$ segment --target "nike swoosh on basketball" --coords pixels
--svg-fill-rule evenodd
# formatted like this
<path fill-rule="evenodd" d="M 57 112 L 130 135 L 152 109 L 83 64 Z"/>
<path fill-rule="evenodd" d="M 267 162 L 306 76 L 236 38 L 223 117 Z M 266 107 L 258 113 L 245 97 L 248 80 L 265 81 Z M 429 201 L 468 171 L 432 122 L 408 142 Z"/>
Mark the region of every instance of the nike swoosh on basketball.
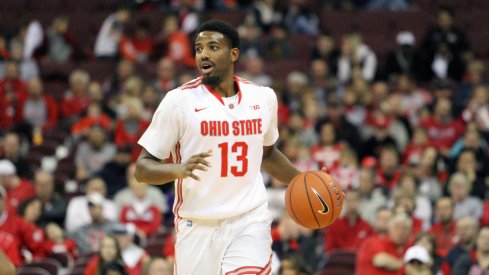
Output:
<path fill-rule="evenodd" d="M 327 214 L 329 212 L 329 208 L 328 206 L 320 195 L 315 189 L 311 187 L 312 190 L 318 198 L 323 207 L 323 209 L 317 211 L 321 214 Z"/>
<path fill-rule="evenodd" d="M 195 108 L 195 112 L 199 112 L 208 108 L 209 107 L 206 107 L 202 108 Z"/>

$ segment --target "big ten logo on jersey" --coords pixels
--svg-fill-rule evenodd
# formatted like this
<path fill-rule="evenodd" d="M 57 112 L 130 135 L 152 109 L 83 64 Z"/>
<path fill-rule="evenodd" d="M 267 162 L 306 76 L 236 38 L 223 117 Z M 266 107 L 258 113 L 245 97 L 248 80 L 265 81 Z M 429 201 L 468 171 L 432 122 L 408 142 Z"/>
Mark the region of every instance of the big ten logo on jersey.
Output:
<path fill-rule="evenodd" d="M 236 136 L 245 136 L 261 134 L 262 132 L 262 121 L 261 117 L 256 119 L 239 120 L 231 121 L 215 121 L 217 120 L 210 121 L 202 120 L 200 125 L 201 131 L 202 136 L 227 136 L 231 135 Z"/>
<path fill-rule="evenodd" d="M 260 110 L 260 105 L 250 105 L 250 110 Z"/>

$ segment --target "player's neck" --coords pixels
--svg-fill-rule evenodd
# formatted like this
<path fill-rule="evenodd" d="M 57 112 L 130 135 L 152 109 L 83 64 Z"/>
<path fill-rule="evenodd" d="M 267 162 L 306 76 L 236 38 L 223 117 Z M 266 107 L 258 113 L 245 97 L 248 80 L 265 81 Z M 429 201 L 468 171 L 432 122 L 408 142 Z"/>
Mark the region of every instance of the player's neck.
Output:
<path fill-rule="evenodd" d="M 232 74 L 228 77 L 227 77 L 215 87 L 211 87 L 222 97 L 229 97 L 234 96 L 237 92 L 237 88 L 235 84 L 234 77 Z"/>

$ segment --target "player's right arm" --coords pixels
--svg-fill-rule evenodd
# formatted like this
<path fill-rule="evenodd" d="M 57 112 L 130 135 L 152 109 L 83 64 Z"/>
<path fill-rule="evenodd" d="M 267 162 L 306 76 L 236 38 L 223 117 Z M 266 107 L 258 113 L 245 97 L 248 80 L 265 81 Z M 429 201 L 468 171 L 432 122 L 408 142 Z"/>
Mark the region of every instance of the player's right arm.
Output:
<path fill-rule="evenodd" d="M 211 164 L 205 159 L 213 154 L 209 151 L 194 155 L 185 162 L 180 164 L 169 163 L 168 160 L 161 160 L 150 154 L 144 147 L 138 159 L 136 164 L 135 177 L 140 182 L 157 185 L 164 184 L 173 181 L 178 178 L 185 178 L 190 177 L 196 180 L 201 180 L 193 172 L 195 169 L 205 171 Z"/>

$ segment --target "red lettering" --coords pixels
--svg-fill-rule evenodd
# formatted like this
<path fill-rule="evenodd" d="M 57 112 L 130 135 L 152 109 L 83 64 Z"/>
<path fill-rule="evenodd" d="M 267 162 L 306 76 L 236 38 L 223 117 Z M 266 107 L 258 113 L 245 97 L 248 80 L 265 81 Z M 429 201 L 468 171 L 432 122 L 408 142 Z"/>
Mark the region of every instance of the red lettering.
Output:
<path fill-rule="evenodd" d="M 208 134 L 208 125 L 207 121 L 201 121 L 201 133 L 203 136 L 207 136 Z"/>
<path fill-rule="evenodd" d="M 240 134 L 239 125 L 239 121 L 234 121 L 232 122 L 233 134 L 234 136 L 238 136 Z"/>
<path fill-rule="evenodd" d="M 240 125 L 240 135 L 244 136 L 246 134 L 245 130 L 246 122 L 245 120 L 241 120 L 239 121 Z"/>
<path fill-rule="evenodd" d="M 250 120 L 246 120 L 246 135 L 252 135 L 253 133 L 252 121 Z"/>
<path fill-rule="evenodd" d="M 209 124 L 210 124 L 209 127 L 210 136 L 216 136 L 217 128 L 216 121 L 210 121 Z"/>
<path fill-rule="evenodd" d="M 261 134 L 262 132 L 262 121 L 263 120 L 259 119 L 257 121 L 258 127 L 257 125 L 258 130 L 258 134 Z"/>
<path fill-rule="evenodd" d="M 222 124 L 222 133 L 224 136 L 228 136 L 229 134 L 229 125 L 228 121 L 223 121 Z"/>

